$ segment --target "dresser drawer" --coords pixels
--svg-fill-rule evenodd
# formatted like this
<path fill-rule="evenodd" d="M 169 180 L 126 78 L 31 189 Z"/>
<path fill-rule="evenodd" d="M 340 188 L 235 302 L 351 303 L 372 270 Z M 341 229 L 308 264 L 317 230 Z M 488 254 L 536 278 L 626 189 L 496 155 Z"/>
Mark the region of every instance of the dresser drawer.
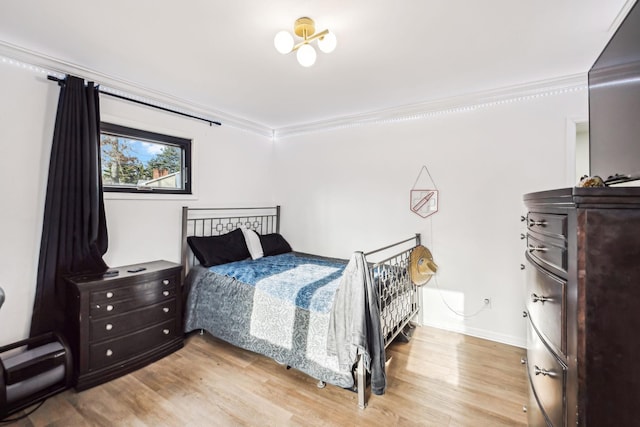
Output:
<path fill-rule="evenodd" d="M 96 341 L 116 337 L 142 328 L 146 326 L 174 318 L 176 311 L 176 303 L 175 299 L 170 299 L 158 304 L 149 306 L 119 315 L 99 318 L 90 322 L 90 341 Z"/>
<path fill-rule="evenodd" d="M 111 288 L 107 288 L 92 292 L 90 295 L 90 300 L 92 308 L 97 304 L 108 303 L 113 301 L 136 298 L 151 298 L 149 294 L 162 295 L 162 291 L 174 289 L 179 279 L 177 276 L 170 276 L 137 284 L 134 286 L 116 286 Z"/>
<path fill-rule="evenodd" d="M 176 330 L 176 320 L 172 319 L 156 325 L 151 326 L 133 333 L 114 339 L 89 345 L 89 362 L 90 370 L 96 370 L 139 355 L 158 346 L 169 342 L 177 337 L 180 332 Z"/>
<path fill-rule="evenodd" d="M 532 233 L 527 233 L 527 253 L 539 264 L 562 276 L 566 277 L 568 263 L 567 250 L 565 243 L 557 239 L 544 238 L 544 236 Z"/>
<path fill-rule="evenodd" d="M 182 265 L 163 260 L 158 260 L 143 263 L 114 267 L 120 273 L 114 276 L 108 275 L 83 274 L 66 278 L 66 290 L 68 319 L 65 331 L 73 354 L 73 377 L 76 390 L 83 390 L 126 374 L 144 366 L 175 351 L 183 346 L 182 308 Z"/>
<path fill-rule="evenodd" d="M 154 286 L 150 291 L 142 293 L 130 295 L 129 299 L 121 300 L 123 299 L 93 302 L 90 303 L 90 315 L 92 319 L 120 314 L 166 300 L 170 299 L 175 297 L 177 291 L 175 287 L 171 287 L 161 286 L 163 287 Z M 122 292 L 118 292 L 118 295 L 122 295 Z"/>
<path fill-rule="evenodd" d="M 553 426 L 558 427 L 566 425 L 565 396 L 567 369 L 565 365 L 553 355 L 553 354 L 545 345 L 533 326 L 529 321 L 527 345 L 527 363 L 528 375 L 534 392 L 542 408 L 548 419 Z"/>
<path fill-rule="evenodd" d="M 542 410 L 535 394 L 530 380 L 528 378 L 527 381 L 529 388 L 529 399 L 527 407 L 527 417 L 528 427 L 548 427 L 549 425 L 546 416 Z"/>
<path fill-rule="evenodd" d="M 529 212 L 527 216 L 527 228 L 531 231 L 564 240 L 567 238 L 567 215 L 533 212 Z"/>
<path fill-rule="evenodd" d="M 527 270 L 527 276 L 526 280 L 527 288 L 526 306 L 531 320 L 553 349 L 557 352 L 566 356 L 567 352 L 566 322 L 567 316 L 567 282 L 560 278 L 547 272 L 530 259 L 528 253 L 526 256 L 530 264 Z"/>

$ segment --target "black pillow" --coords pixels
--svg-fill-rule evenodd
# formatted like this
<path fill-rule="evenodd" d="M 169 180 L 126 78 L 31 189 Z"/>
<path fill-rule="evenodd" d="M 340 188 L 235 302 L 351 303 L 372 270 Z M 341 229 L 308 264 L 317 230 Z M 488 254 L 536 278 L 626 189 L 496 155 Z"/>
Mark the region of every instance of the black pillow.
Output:
<path fill-rule="evenodd" d="M 263 250 L 265 256 L 276 255 L 291 252 L 292 248 L 291 247 L 281 234 L 273 233 L 274 234 L 259 235 L 260 240 Z"/>
<path fill-rule="evenodd" d="M 187 241 L 192 251 L 201 264 L 206 267 L 223 264 L 248 258 L 250 256 L 242 230 L 238 228 L 233 231 L 219 236 L 191 236 L 187 237 Z"/>

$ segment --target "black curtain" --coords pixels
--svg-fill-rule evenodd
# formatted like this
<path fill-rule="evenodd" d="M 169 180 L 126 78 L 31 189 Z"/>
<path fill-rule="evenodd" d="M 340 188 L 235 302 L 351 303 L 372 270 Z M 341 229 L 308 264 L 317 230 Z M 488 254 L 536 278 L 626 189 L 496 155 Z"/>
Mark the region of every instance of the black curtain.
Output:
<path fill-rule="evenodd" d="M 91 82 L 85 85 L 84 80 L 72 75 L 59 82 L 61 86 L 50 159 L 35 300 L 30 333 L 31 337 L 53 330 L 62 331 L 64 327 L 65 311 L 65 293 L 64 276 L 72 274 L 100 274 L 109 269 L 101 257 L 106 253 L 108 242 L 102 188 L 99 142 L 100 120 L 98 87 Z"/>

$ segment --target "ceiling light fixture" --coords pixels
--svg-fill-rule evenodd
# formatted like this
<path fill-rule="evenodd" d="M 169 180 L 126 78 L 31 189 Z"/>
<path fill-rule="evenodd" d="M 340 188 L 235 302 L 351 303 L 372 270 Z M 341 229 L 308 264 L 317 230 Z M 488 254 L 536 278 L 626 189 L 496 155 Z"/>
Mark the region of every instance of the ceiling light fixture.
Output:
<path fill-rule="evenodd" d="M 303 67 L 310 67 L 315 63 L 317 54 L 314 48 L 310 43 L 318 39 L 318 48 L 325 53 L 330 53 L 335 49 L 337 42 L 335 35 L 327 30 L 316 33 L 314 21 L 310 18 L 306 17 L 301 17 L 295 21 L 294 28 L 294 33 L 299 37 L 304 39 L 296 44 L 292 35 L 288 32 L 284 30 L 277 33 L 274 39 L 274 43 L 276 50 L 282 54 L 287 54 L 296 51 L 297 60 Z"/>

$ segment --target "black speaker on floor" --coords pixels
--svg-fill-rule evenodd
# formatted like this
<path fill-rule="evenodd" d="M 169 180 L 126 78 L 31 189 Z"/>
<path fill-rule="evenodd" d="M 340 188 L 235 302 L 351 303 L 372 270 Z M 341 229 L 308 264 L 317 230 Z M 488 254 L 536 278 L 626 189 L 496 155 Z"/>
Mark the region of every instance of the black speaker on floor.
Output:
<path fill-rule="evenodd" d="M 72 356 L 69 347 L 60 335 L 53 333 L 48 333 L 36 337 L 23 340 L 0 348 L 0 420 L 15 412 L 26 408 L 68 388 L 71 384 L 72 378 Z"/>

